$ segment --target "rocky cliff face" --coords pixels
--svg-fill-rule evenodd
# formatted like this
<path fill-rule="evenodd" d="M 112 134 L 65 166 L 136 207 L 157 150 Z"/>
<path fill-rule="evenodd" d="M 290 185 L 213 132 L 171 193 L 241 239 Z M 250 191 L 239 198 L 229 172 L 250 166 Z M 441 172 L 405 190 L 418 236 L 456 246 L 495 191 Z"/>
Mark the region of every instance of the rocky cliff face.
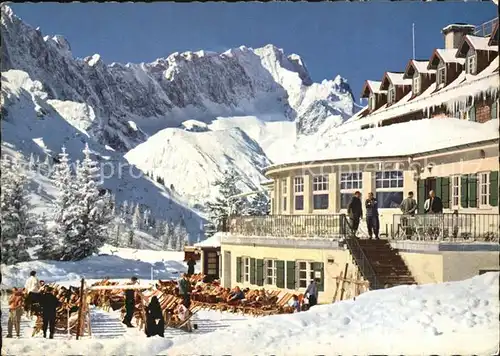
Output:
<path fill-rule="evenodd" d="M 10 7 L 2 6 L 1 30 L 2 34 L 2 70 L 17 69 L 27 72 L 32 79 L 40 81 L 51 99 L 84 103 L 92 107 L 96 117 L 88 131 L 116 150 L 124 152 L 145 141 L 147 137 L 167 127 L 176 127 L 185 120 L 192 119 L 208 123 L 218 116 L 232 116 L 282 113 L 287 120 L 297 120 L 299 133 L 314 133 L 327 116 L 338 115 L 340 122 L 354 113 L 353 98 L 347 83 L 340 77 L 320 84 L 313 83 L 301 58 L 297 55 L 285 55 L 283 51 L 271 45 L 256 49 L 242 47 L 219 53 L 201 51 L 195 52 L 175 53 L 150 63 L 106 65 L 97 54 L 83 59 L 77 59 L 72 56 L 70 44 L 61 36 L 43 36 L 40 30 L 31 28 L 14 15 Z"/>

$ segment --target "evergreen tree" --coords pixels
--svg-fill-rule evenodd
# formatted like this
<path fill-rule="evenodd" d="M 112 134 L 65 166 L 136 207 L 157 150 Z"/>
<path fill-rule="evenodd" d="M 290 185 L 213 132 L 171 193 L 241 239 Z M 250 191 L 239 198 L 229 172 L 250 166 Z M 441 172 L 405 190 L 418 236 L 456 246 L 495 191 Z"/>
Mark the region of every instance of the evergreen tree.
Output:
<path fill-rule="evenodd" d="M 29 211 L 28 194 L 25 188 L 26 182 L 26 177 L 18 163 L 13 163 L 4 156 L 1 160 L 1 168 L 0 213 L 0 221 L 2 236 L 2 262 L 8 264 L 12 264 L 30 259 L 26 247 L 25 240 L 30 228 L 31 218 Z"/>
<path fill-rule="evenodd" d="M 54 216 L 55 226 L 54 231 L 43 243 L 42 250 L 39 254 L 40 258 L 49 259 L 60 259 L 64 243 L 78 235 L 78 215 L 77 186 L 71 170 L 70 163 L 65 147 L 62 147 L 62 152 L 60 155 L 59 163 L 55 165 L 54 169 L 53 180 L 54 184 L 58 189 L 60 194 L 56 197 Z"/>
<path fill-rule="evenodd" d="M 263 192 L 259 192 L 248 205 L 244 215 L 258 216 L 267 215 L 269 210 L 269 199 L 267 195 Z"/>
<path fill-rule="evenodd" d="M 95 161 L 92 160 L 90 154 L 91 152 L 87 143 L 83 151 L 84 157 L 82 162 L 77 165 L 76 180 L 77 188 L 75 201 L 79 203 L 76 208 L 77 214 L 77 224 L 76 226 L 77 234 L 67 235 L 64 244 L 62 256 L 63 260 L 79 260 L 98 252 L 99 248 L 106 242 L 106 231 L 111 219 L 111 195 L 107 193 L 100 195 L 97 183 L 99 169 Z"/>
<path fill-rule="evenodd" d="M 137 203 L 135 207 L 134 212 L 132 218 L 132 227 L 136 230 L 141 230 L 141 216 L 139 204 Z"/>
<path fill-rule="evenodd" d="M 168 227 L 166 233 L 167 233 L 169 237 L 168 244 L 168 249 L 171 250 L 175 250 L 177 245 L 177 237 L 176 237 L 173 224 L 169 221 L 168 223 Z"/>
<path fill-rule="evenodd" d="M 181 216 L 181 218 L 179 222 L 175 228 L 174 234 L 176 238 L 176 242 L 175 249 L 177 251 L 183 251 L 185 246 L 189 244 L 188 235 L 188 233 L 185 224 L 184 220 Z"/>
<path fill-rule="evenodd" d="M 224 220 L 226 220 L 230 215 L 239 215 L 243 213 L 244 209 L 244 200 L 240 198 L 231 198 L 234 196 L 242 192 L 236 186 L 236 182 L 241 179 L 240 175 L 234 170 L 225 171 L 223 178 L 218 180 L 212 184 L 218 188 L 220 195 L 213 201 L 206 203 L 209 214 L 210 223 L 205 228 L 206 235 L 209 236 L 215 231 L 219 230 Z"/>
<path fill-rule="evenodd" d="M 162 230 L 163 230 L 162 235 L 160 235 L 162 239 L 163 248 L 164 250 L 171 249 L 171 231 L 170 224 L 167 222 L 163 222 L 165 223 L 159 224 L 163 227 Z"/>
<path fill-rule="evenodd" d="M 35 171 L 35 163 L 34 154 L 32 153 L 31 152 L 29 161 L 28 165 L 28 169 L 31 171 Z"/>

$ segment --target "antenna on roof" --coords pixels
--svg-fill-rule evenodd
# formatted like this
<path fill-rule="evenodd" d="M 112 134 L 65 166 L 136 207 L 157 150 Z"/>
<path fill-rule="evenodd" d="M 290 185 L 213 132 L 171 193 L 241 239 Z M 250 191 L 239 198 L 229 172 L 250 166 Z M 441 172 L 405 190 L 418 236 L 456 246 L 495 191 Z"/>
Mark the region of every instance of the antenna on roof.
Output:
<path fill-rule="evenodd" d="M 413 51 L 413 58 L 415 61 L 415 27 L 413 22 L 412 25 L 412 35 Z"/>

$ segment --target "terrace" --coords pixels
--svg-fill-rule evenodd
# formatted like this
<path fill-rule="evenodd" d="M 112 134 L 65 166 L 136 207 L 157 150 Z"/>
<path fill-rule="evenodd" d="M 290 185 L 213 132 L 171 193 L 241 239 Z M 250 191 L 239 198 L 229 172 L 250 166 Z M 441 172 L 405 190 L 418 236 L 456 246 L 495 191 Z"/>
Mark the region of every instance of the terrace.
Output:
<path fill-rule="evenodd" d="M 400 214 L 394 214 L 392 227 L 384 234 L 388 239 L 397 240 L 464 242 L 499 242 L 499 218 L 498 214 L 476 213 L 445 213 L 443 214 L 409 216 Z M 237 216 L 229 218 L 228 224 L 224 226 L 223 231 L 241 237 L 264 237 L 301 238 L 305 239 L 312 238 L 345 238 L 349 230 L 349 218 L 344 214 L 331 214 L 329 215 L 278 215 L 256 216 Z M 365 240 L 368 236 L 364 230 L 365 221 L 361 221 L 357 237 Z"/>

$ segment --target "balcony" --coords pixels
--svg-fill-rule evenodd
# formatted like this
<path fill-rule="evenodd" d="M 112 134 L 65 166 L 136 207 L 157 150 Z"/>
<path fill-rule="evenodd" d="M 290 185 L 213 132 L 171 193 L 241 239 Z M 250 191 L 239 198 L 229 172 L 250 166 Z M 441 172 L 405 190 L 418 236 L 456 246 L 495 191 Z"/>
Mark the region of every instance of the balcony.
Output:
<path fill-rule="evenodd" d="M 394 213 L 392 226 L 389 231 L 387 239 L 392 240 L 434 241 L 465 243 L 472 242 L 499 242 L 499 215 L 482 213 L 473 214 L 459 213 L 447 213 L 443 214 L 418 215 L 411 216 Z M 251 237 L 264 238 L 268 237 L 281 238 L 303 238 L 316 239 L 320 238 L 337 239 L 345 236 L 349 231 L 349 221 L 345 214 L 311 215 L 278 215 L 256 216 L 237 216 L 229 218 L 227 224 L 223 224 L 222 230 L 232 235 L 240 237 Z M 365 228 L 366 222 L 362 220 L 356 237 L 363 239 L 368 237 Z"/>
<path fill-rule="evenodd" d="M 397 214 L 393 216 L 393 229 L 392 238 L 398 240 L 433 241 L 456 242 L 499 242 L 499 218 L 498 214 L 468 214 L 447 213 L 441 214 L 418 215 L 412 216 Z"/>
<path fill-rule="evenodd" d="M 346 219 L 344 214 L 332 214 L 328 215 L 278 215 L 256 216 L 246 216 L 230 217 L 226 231 L 234 235 L 261 237 L 269 236 L 276 237 L 327 237 L 331 238 L 340 237 L 344 234 L 346 225 L 345 223 Z"/>
<path fill-rule="evenodd" d="M 487 37 L 491 35 L 495 26 L 498 22 L 499 21 L 498 17 L 479 25 L 475 27 L 474 34 L 476 36 Z"/>

